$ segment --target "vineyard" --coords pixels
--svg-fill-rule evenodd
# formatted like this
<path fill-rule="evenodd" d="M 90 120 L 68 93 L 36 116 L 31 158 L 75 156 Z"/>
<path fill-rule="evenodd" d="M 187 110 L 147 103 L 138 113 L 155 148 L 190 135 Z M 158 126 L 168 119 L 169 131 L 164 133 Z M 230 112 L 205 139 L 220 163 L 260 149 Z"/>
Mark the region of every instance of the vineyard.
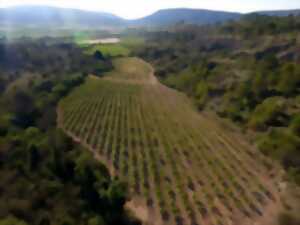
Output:
<path fill-rule="evenodd" d="M 147 209 L 146 223 L 153 224 L 223 225 L 230 224 L 243 225 L 261 221 L 270 214 L 274 207 L 280 205 L 279 197 L 274 182 L 269 175 L 269 165 L 266 159 L 238 137 L 224 130 L 217 122 L 203 116 L 196 111 L 185 95 L 164 86 L 155 80 L 150 66 L 141 60 L 134 58 L 124 58 L 115 61 L 116 70 L 103 78 L 89 77 L 83 85 L 76 89 L 59 104 L 59 124 L 67 133 L 93 151 L 110 167 L 112 171 L 128 184 L 133 201 Z"/>

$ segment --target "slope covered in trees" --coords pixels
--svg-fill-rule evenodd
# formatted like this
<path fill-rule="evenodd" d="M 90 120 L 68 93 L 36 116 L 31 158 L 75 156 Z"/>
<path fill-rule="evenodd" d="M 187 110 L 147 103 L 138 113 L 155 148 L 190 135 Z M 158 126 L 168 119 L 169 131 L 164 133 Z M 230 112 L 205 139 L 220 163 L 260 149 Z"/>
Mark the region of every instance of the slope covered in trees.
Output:
<path fill-rule="evenodd" d="M 104 70 L 110 67 L 110 61 L 106 59 L 97 60 L 92 56 L 85 56 L 79 48 L 73 45 L 61 43 L 57 40 L 20 40 L 16 43 L 1 43 L 1 51 L 0 64 L 1 70 L 0 117 L 0 224 L 23 225 L 52 225 L 80 224 L 84 225 L 135 224 L 124 210 L 124 205 L 127 200 L 126 188 L 120 181 L 110 176 L 108 171 L 104 165 L 95 160 L 91 154 L 69 138 L 60 130 L 56 128 L 56 105 L 58 101 L 75 87 L 79 85 L 84 81 L 86 72 Z M 22 79 L 29 82 L 17 82 Z M 50 45 L 50 49 L 46 48 Z"/>
<path fill-rule="evenodd" d="M 149 61 L 155 66 L 158 78 L 167 85 L 183 91 L 193 98 L 195 103 L 199 109 L 217 112 L 219 116 L 228 118 L 241 126 L 244 131 L 255 132 L 252 136 L 263 153 L 279 160 L 287 171 L 289 179 L 300 184 L 300 156 L 299 152 L 300 142 L 300 137 L 298 132 L 300 107 L 299 101 L 300 93 L 300 47 L 299 40 L 300 18 L 291 16 L 282 18 L 254 15 L 219 26 L 178 26 L 169 31 L 153 33 L 149 33 L 148 44 L 136 51 L 135 54 Z"/>

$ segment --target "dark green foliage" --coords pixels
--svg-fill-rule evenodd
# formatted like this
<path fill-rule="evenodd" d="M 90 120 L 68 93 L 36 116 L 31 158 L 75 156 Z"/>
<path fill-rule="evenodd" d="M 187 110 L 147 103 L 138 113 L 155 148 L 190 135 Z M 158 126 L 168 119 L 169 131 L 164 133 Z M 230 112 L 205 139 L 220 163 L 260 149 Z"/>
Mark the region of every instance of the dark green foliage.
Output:
<path fill-rule="evenodd" d="M 300 163 L 299 151 L 300 147 L 300 137 L 299 137 L 287 130 L 277 129 L 273 129 L 258 140 L 258 146 L 263 153 L 275 159 L 280 160 L 282 164 L 288 172 L 290 178 L 296 182 L 296 183 L 300 184 L 300 169 L 299 171 Z"/>
<path fill-rule="evenodd" d="M 300 137 L 300 115 L 296 115 L 292 120 L 290 124 L 290 128 L 294 133 Z"/>
<path fill-rule="evenodd" d="M 200 108 L 201 107 L 204 105 L 205 105 L 207 98 L 208 98 L 209 90 L 208 84 L 204 82 L 199 82 L 197 85 L 196 90 L 197 104 Z"/>
<path fill-rule="evenodd" d="M 9 83 L 18 78 L 25 73 L 37 73 L 41 75 L 45 78 L 54 77 L 58 78 L 70 74 L 78 73 L 85 74 L 94 73 L 99 75 L 104 71 L 110 70 L 112 66 L 109 60 L 104 58 L 100 60 L 92 56 L 87 55 L 83 53 L 81 48 L 72 43 L 61 43 L 63 40 L 47 38 L 35 39 L 36 40 L 22 38 L 11 42 L 1 39 L 0 42 L 0 94 Z M 42 82 L 42 83 L 35 87 L 37 89 L 50 90 L 54 86 L 49 79 Z"/>
<path fill-rule="evenodd" d="M 23 72 L 30 70 L 38 73 L 37 79 L 30 81 L 28 87 L 17 88 L 11 92 L 0 94 L 0 200 L 0 225 L 59 225 L 75 224 L 82 225 L 135 224 L 126 214 L 123 207 L 126 199 L 126 190 L 123 184 L 116 180 L 111 178 L 105 166 L 94 159 L 92 155 L 75 143 L 60 130 L 56 129 L 56 105 L 60 99 L 85 80 L 85 73 L 99 67 L 95 60 L 86 56 L 75 46 L 68 44 L 58 44 L 48 49 L 43 41 L 31 42 L 9 43 L 9 48 L 2 53 L 0 68 L 4 71 L 17 71 L 18 75 L 12 77 L 5 85 L 23 76 Z M 100 67 L 107 63 L 103 60 Z M 46 59 L 51 61 L 46 63 Z M 80 61 L 85 65 L 80 65 Z"/>
<path fill-rule="evenodd" d="M 27 225 L 27 223 L 14 217 L 8 217 L 4 219 L 1 219 L 0 221 L 0 225 Z"/>
<path fill-rule="evenodd" d="M 275 17 L 253 13 L 254 14 L 249 14 L 245 16 L 240 20 L 235 21 L 227 24 L 222 27 L 222 31 L 226 33 L 241 34 L 245 38 L 252 38 L 259 35 L 274 35 L 279 34 L 296 31 L 300 28 L 300 23 L 299 18 L 293 16 L 279 17 Z"/>
<path fill-rule="evenodd" d="M 257 105 L 251 116 L 249 120 L 248 126 L 256 130 L 265 130 L 270 126 L 277 126 L 284 125 L 284 111 L 286 104 L 285 105 L 285 100 L 284 98 L 276 97 L 272 97 L 265 99 L 261 104 Z"/>
<path fill-rule="evenodd" d="M 13 123 L 21 127 L 27 127 L 33 125 L 34 121 L 34 117 L 35 117 L 37 112 L 35 107 L 34 105 L 34 101 L 31 96 L 21 91 L 17 91 L 14 95 L 10 106 L 12 109 L 12 113 L 14 114 Z"/>
<path fill-rule="evenodd" d="M 94 56 L 93 54 L 94 58 L 95 58 L 99 60 L 104 60 L 104 57 L 102 53 L 98 50 L 96 52 L 95 50 Z"/>
<path fill-rule="evenodd" d="M 291 214 L 287 213 L 281 213 L 279 216 L 278 221 L 279 219 L 279 224 L 282 225 L 299 225 L 300 223 L 299 219 L 294 218 Z"/>
<path fill-rule="evenodd" d="M 296 166 L 297 164 L 292 162 L 293 156 L 293 152 L 297 153 L 297 148 L 299 148 L 300 146 L 300 138 L 291 133 L 285 130 L 277 129 L 273 129 L 265 135 L 259 140 L 258 144 L 260 148 L 264 154 L 272 156 L 273 158 L 282 159 L 286 167 L 292 166 Z M 290 156 L 292 160 L 290 160 L 285 156 Z M 299 160 L 296 158 L 294 158 L 295 161 Z"/>
<path fill-rule="evenodd" d="M 297 93 L 299 85 L 300 85 L 300 67 L 295 64 L 285 64 L 281 69 L 281 75 L 278 81 L 277 88 L 278 91 L 284 95 L 289 96 L 294 94 Z"/>
<path fill-rule="evenodd" d="M 50 216 L 51 220 L 50 224 L 57 224 L 59 221 L 67 219 L 72 224 L 86 224 L 85 221 L 97 217 L 106 224 L 125 224 L 126 217 L 124 214 L 123 208 L 126 198 L 126 189 L 117 181 L 111 179 L 107 170 L 103 165 L 93 159 L 93 157 L 85 150 L 75 147 L 71 140 L 64 135 L 60 130 L 53 130 L 47 134 L 41 133 L 37 128 L 29 128 L 24 132 L 20 132 L 6 137 L 6 142 L 12 145 L 5 151 L 1 148 L 1 189 L 0 202 L 9 202 L 9 204 L 0 204 L 0 211 L 1 219 L 13 215 L 21 221 L 25 221 L 29 224 L 39 224 L 39 217 L 46 213 Z M 57 213 L 58 209 L 63 209 L 63 215 Z M 7 185 L 9 180 L 14 182 Z"/>

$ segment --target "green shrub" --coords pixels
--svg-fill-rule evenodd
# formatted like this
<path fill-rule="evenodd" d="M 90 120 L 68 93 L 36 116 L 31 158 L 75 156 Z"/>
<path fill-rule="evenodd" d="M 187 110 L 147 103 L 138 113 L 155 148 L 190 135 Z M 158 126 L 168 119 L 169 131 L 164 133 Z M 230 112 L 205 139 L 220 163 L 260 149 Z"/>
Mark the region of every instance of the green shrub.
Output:
<path fill-rule="evenodd" d="M 258 146 L 261 151 L 266 155 L 272 156 L 273 158 L 278 159 L 283 159 L 287 154 L 291 154 L 292 152 L 296 151 L 299 146 L 300 148 L 300 138 L 291 133 L 286 130 L 276 129 L 272 129 L 271 131 L 261 137 L 258 141 Z"/>
<path fill-rule="evenodd" d="M 265 99 L 261 104 L 260 104 L 256 107 L 248 123 L 248 126 L 253 129 L 258 130 L 266 130 L 268 126 L 277 126 L 279 121 L 279 117 L 284 114 L 285 100 L 285 99 L 278 97 L 273 97 Z"/>
<path fill-rule="evenodd" d="M 288 178 L 298 184 L 300 184 L 300 151 L 299 153 L 300 145 L 300 138 L 288 130 L 272 129 L 269 133 L 260 138 L 258 142 L 258 148 L 266 155 L 270 156 L 275 159 L 280 161 L 284 167 L 288 172 Z"/>
<path fill-rule="evenodd" d="M 292 182 L 293 180 L 296 184 L 300 185 L 300 168 L 298 167 L 299 168 L 295 167 L 290 167 L 292 168 L 289 168 L 287 172 L 288 172 L 288 177 Z M 299 159 L 299 156 L 298 157 Z"/>
<path fill-rule="evenodd" d="M 290 64 L 286 64 L 281 68 L 280 75 L 278 83 L 277 88 L 278 91 L 285 95 L 290 95 L 296 92 L 298 85 L 300 82 L 300 70 L 295 64 L 289 63 Z"/>
<path fill-rule="evenodd" d="M 292 131 L 297 135 L 300 136 L 300 115 L 298 115 L 294 117 L 291 122 L 289 126 Z"/>
<path fill-rule="evenodd" d="M 285 212 L 286 213 L 281 213 L 278 218 L 279 224 L 282 225 L 299 225 L 300 223 L 300 221 L 295 218 L 290 214 Z"/>
<path fill-rule="evenodd" d="M 198 83 L 196 87 L 196 93 L 197 101 L 197 105 L 202 108 L 205 103 L 206 102 L 209 91 L 209 88 L 207 83 L 202 81 Z"/>
<path fill-rule="evenodd" d="M 88 220 L 88 225 L 105 225 L 105 222 L 101 216 L 96 216 Z"/>
<path fill-rule="evenodd" d="M 0 225 L 27 225 L 27 223 L 14 217 L 8 217 L 4 219 L 1 219 L 0 221 Z"/>

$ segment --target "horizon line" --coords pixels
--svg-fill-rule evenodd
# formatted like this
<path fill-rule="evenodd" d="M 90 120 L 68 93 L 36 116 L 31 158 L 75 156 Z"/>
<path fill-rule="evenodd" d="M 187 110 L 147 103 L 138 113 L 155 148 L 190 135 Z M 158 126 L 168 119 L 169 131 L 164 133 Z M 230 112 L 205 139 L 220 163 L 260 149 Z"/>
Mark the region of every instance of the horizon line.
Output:
<path fill-rule="evenodd" d="M 112 12 L 99 10 L 99 9 L 94 10 L 90 9 L 85 9 L 73 7 L 68 7 L 55 5 L 47 4 L 15 4 L 17 5 L 4 6 L 0 6 L 0 9 L 9 9 L 13 8 L 30 7 L 46 7 L 60 9 L 78 10 L 79 11 L 95 13 L 101 13 L 110 14 L 125 20 L 134 20 L 143 18 L 151 15 L 157 12 L 167 10 L 185 9 L 190 10 L 199 10 L 217 12 L 234 13 L 244 15 L 255 13 L 264 12 L 274 12 L 283 11 L 281 12 L 290 11 L 295 11 L 300 10 L 300 8 L 295 8 L 275 9 L 259 9 L 261 10 L 243 12 L 239 11 L 222 10 L 216 9 L 201 8 L 185 7 L 175 7 L 163 8 L 155 10 L 151 13 L 140 17 L 132 18 L 128 18 L 124 17 Z"/>

